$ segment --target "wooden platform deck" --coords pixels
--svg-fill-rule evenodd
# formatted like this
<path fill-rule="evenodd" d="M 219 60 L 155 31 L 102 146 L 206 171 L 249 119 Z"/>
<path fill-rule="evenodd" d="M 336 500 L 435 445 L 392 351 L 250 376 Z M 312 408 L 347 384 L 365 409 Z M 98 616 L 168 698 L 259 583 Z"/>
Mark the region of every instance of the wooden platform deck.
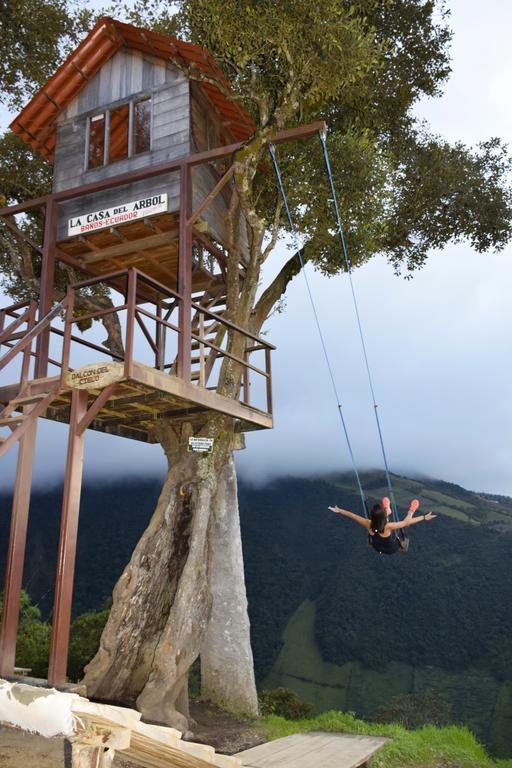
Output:
<path fill-rule="evenodd" d="M 381 749 L 388 740 L 384 738 L 378 738 L 354 735 L 347 735 L 318 732 L 307 734 L 296 734 L 288 737 L 265 743 L 245 751 L 238 753 L 237 757 L 241 759 L 244 768 L 357 768 L 366 764 L 375 752 Z"/>
<path fill-rule="evenodd" d="M 122 364 L 110 364 L 112 368 L 118 367 L 119 374 L 111 380 L 117 382 L 117 389 L 108 399 L 90 425 L 90 429 L 150 443 L 155 442 L 154 430 L 159 419 L 168 418 L 177 422 L 187 420 L 199 427 L 211 410 L 226 414 L 237 420 L 237 431 L 244 432 L 253 430 L 273 428 L 273 420 L 271 415 L 174 376 L 156 370 L 140 363 L 134 362 L 132 376 L 128 378 L 124 377 Z M 70 416 L 71 388 L 62 387 L 43 417 L 68 424 Z M 58 376 L 30 381 L 26 384 L 23 391 L 25 399 L 46 392 L 58 382 Z M 19 385 L 0 387 L 0 407 L 17 397 L 19 390 Z M 102 389 L 89 389 L 89 406 L 100 393 Z"/>

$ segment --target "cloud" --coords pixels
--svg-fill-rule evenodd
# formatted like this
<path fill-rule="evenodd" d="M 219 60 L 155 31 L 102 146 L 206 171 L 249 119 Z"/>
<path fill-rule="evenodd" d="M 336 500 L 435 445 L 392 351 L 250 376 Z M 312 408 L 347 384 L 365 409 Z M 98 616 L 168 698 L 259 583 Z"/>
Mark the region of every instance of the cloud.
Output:
<path fill-rule="evenodd" d="M 393 471 L 441 477 L 472 489 L 511 493 L 512 414 L 510 344 L 512 317 L 509 287 L 512 283 L 512 248 L 497 254 L 475 254 L 468 245 L 457 245 L 431 255 L 428 264 L 409 281 L 398 279 L 383 259 L 376 259 L 354 273 L 389 463 Z M 247 449 L 236 454 L 241 474 L 256 481 L 280 474 L 301 474 L 350 468 L 350 461 L 303 281 L 299 275 L 291 284 L 285 313 L 271 319 L 268 337 L 278 348 L 273 357 L 275 430 L 247 435 Z M 507 100 L 512 6 L 496 0 L 483 4 L 474 0 L 452 0 L 453 74 L 443 99 L 425 101 L 418 109 L 438 133 L 472 143 L 492 135 L 509 135 L 512 127 L 512 108 Z M 347 281 L 343 277 L 328 279 L 311 272 L 311 279 L 357 461 L 363 468 L 383 465 Z M 87 433 L 85 474 L 100 479 L 115 476 L 164 472 L 165 462 L 160 448 L 95 433 Z M 38 483 L 62 480 L 66 444 L 66 427 L 45 422 L 41 424 L 35 473 Z M 0 486 L 11 484 L 16 460 L 14 452 L 0 464 Z M 275 253 L 268 267 L 275 270 L 286 256 L 282 248 Z"/>

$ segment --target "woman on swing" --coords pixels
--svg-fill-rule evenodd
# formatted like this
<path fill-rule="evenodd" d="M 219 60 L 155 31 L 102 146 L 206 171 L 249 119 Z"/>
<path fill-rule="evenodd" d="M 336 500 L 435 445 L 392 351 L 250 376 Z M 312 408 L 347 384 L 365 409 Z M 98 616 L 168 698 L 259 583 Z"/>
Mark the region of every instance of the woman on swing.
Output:
<path fill-rule="evenodd" d="M 364 527 L 368 532 L 370 544 L 378 553 L 391 555 L 401 550 L 402 546 L 396 531 L 417 523 L 434 519 L 437 516 L 430 512 L 422 516 L 413 517 L 420 505 L 418 500 L 412 501 L 406 517 L 398 522 L 390 522 L 389 518 L 392 512 L 389 498 L 384 497 L 381 503 L 374 504 L 370 512 L 370 520 L 347 510 L 341 509 L 336 506 L 329 507 L 330 511 L 352 519 Z"/>

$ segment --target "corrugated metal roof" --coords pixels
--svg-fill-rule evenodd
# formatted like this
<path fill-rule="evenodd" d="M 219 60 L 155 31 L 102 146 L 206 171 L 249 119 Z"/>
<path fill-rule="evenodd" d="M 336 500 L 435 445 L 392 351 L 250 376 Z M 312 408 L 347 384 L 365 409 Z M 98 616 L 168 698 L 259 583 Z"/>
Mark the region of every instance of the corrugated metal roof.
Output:
<path fill-rule="evenodd" d="M 194 68 L 220 81 L 227 92 L 232 90 L 211 54 L 205 49 L 170 36 L 164 35 L 123 23 L 108 17 L 102 17 L 89 34 L 13 121 L 9 127 L 35 150 L 51 161 L 53 160 L 56 135 L 56 121 L 60 113 L 77 95 L 86 84 L 113 55 L 123 46 Z M 211 83 L 202 82 L 199 84 L 216 110 L 223 116 L 226 126 L 238 141 L 246 140 L 254 131 L 254 124 L 244 108 Z"/>

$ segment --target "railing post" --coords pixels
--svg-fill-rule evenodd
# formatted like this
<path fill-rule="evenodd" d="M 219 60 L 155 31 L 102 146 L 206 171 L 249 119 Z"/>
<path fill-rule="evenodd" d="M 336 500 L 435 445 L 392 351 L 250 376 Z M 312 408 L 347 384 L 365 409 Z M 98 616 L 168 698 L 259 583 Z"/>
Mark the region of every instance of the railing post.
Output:
<path fill-rule="evenodd" d="M 87 412 L 88 394 L 86 390 L 73 390 L 72 395 L 66 471 L 63 496 L 53 615 L 51 643 L 48 676 L 48 683 L 53 686 L 62 686 L 66 681 L 67 662 L 74 576 L 83 465 L 83 458 L 85 431 L 79 434 L 78 425 Z"/>
<path fill-rule="evenodd" d="M 5 312 L 4 310 L 0 310 L 0 339 L 2 334 L 5 322 Z M 2 344 L 0 342 L 0 358 L 1 356 L 1 348 Z"/>
<path fill-rule="evenodd" d="M 32 354 L 32 341 L 29 346 L 24 350 L 20 383 L 20 390 L 25 385 L 29 377 L 29 373 Z M 29 314 L 27 324 L 27 331 L 30 331 L 34 327 L 36 320 L 37 303 L 33 300 L 31 300 L 29 308 Z"/>
<path fill-rule="evenodd" d="M 267 403 L 267 411 L 270 416 L 273 412 L 272 385 L 271 366 L 271 352 L 270 348 L 266 347 L 265 350 L 265 368 L 267 375 L 266 385 Z"/>
<path fill-rule="evenodd" d="M 129 379 L 133 374 L 134 333 L 135 329 L 135 318 L 137 299 L 137 274 L 134 268 L 128 269 L 128 279 L 126 295 L 127 312 L 126 329 L 125 354 L 124 375 Z"/>
<path fill-rule="evenodd" d="M 160 321 L 162 318 L 162 302 L 159 298 L 156 305 L 156 313 L 158 320 L 155 324 L 155 343 L 157 351 L 155 357 L 155 368 L 159 370 L 163 370 L 163 358 L 162 341 L 164 337 L 163 327 Z"/>
<path fill-rule="evenodd" d="M 245 405 L 250 405 L 250 369 L 244 365 L 242 377 L 243 395 L 243 401 Z M 247 345 L 244 351 L 244 362 L 249 363 L 250 347 L 248 350 Z"/>
<path fill-rule="evenodd" d="M 70 353 L 71 339 L 73 323 L 74 303 L 74 291 L 72 287 L 68 285 L 65 302 L 66 306 L 64 332 L 61 363 L 61 385 L 64 387 L 65 377 L 69 369 Z"/>
<path fill-rule="evenodd" d="M 205 354 L 204 344 L 200 342 L 199 347 L 199 383 L 198 381 L 200 387 L 206 387 L 207 383 L 206 377 Z M 198 336 L 202 339 L 204 338 L 205 328 L 204 321 L 204 317 L 203 313 L 199 313 L 198 332 Z"/>
<path fill-rule="evenodd" d="M 43 318 L 51 308 L 54 294 L 55 254 L 57 219 L 57 204 L 53 197 L 46 204 L 44 237 L 42 254 L 41 275 L 40 280 L 39 321 Z M 50 329 L 46 328 L 40 335 L 37 341 L 36 351 L 35 378 L 43 378 L 47 375 L 50 338 Z"/>
<path fill-rule="evenodd" d="M 192 195 L 191 170 L 189 166 L 185 164 L 180 168 L 180 206 L 179 231 L 178 292 L 181 296 L 179 308 L 179 326 L 180 330 L 178 345 L 177 376 L 187 381 L 191 380 L 191 305 L 192 283 L 192 228 L 186 224 L 191 214 Z"/>

